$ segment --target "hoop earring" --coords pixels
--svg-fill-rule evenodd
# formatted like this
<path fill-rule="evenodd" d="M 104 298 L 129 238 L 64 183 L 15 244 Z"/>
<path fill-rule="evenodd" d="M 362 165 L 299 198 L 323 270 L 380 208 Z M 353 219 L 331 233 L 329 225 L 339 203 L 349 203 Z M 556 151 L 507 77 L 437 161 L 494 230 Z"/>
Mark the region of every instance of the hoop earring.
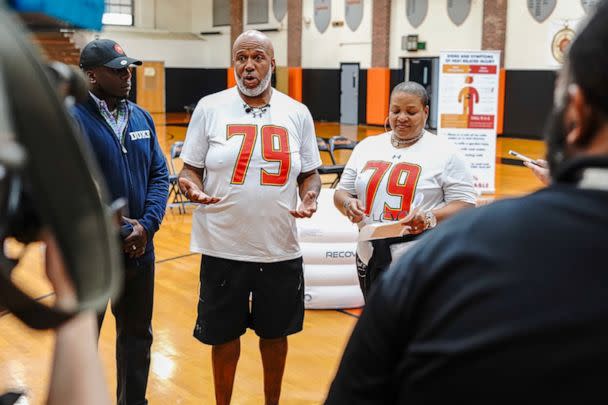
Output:
<path fill-rule="evenodd" d="M 384 122 L 384 128 L 385 132 L 388 132 L 387 123 L 389 121 L 389 117 L 387 116 Z"/>

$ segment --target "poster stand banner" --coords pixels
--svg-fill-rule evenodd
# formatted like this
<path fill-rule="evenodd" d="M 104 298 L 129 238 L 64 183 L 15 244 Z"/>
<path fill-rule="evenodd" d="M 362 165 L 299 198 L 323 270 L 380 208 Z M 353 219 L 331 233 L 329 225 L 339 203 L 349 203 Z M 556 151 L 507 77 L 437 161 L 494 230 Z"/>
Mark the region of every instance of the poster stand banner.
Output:
<path fill-rule="evenodd" d="M 445 136 L 457 146 L 468 161 L 475 181 L 475 188 L 482 193 L 495 193 L 495 185 L 496 135 L 499 87 L 500 51 L 445 51 L 440 54 L 440 64 L 438 114 L 439 118 L 438 135 Z"/>

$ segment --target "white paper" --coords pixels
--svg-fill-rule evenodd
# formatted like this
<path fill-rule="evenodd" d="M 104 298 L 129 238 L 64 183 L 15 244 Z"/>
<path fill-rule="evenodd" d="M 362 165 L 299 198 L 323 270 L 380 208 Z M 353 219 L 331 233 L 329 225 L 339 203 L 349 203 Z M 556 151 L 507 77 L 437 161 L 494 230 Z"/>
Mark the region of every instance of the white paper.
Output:
<path fill-rule="evenodd" d="M 407 216 L 398 221 L 385 223 L 377 223 L 366 225 L 360 230 L 358 240 L 361 241 L 365 241 L 395 237 L 400 237 L 409 234 L 410 228 L 407 224 L 411 221 L 414 216 L 418 214 L 424 197 L 421 193 L 417 193 L 411 206 L 412 207 Z"/>

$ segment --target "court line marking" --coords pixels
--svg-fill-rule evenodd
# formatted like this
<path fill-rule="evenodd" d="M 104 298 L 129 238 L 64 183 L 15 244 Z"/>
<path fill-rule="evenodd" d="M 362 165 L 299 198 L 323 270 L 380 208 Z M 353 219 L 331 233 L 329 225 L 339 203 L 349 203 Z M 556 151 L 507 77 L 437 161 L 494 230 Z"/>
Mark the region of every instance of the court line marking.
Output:
<path fill-rule="evenodd" d="M 176 256 L 156 261 L 155 264 L 159 264 L 174 260 L 187 257 L 196 255 L 200 255 L 200 253 L 190 253 L 186 254 Z"/>
<path fill-rule="evenodd" d="M 357 315 L 349 312 L 345 310 L 341 309 L 336 309 L 337 312 L 347 315 L 354 318 L 358 319 L 361 317 Z"/>
<path fill-rule="evenodd" d="M 160 260 L 155 262 L 155 264 L 159 264 L 173 260 L 174 260 L 195 255 L 198 255 L 198 253 L 188 253 L 190 254 L 186 254 L 168 258 Z M 40 301 L 55 295 L 55 293 L 54 292 L 50 292 L 45 294 L 38 297 L 34 298 L 35 301 Z M 1 318 L 12 313 L 8 310 L 3 310 L 1 311 L 0 312 L 0 318 Z"/>

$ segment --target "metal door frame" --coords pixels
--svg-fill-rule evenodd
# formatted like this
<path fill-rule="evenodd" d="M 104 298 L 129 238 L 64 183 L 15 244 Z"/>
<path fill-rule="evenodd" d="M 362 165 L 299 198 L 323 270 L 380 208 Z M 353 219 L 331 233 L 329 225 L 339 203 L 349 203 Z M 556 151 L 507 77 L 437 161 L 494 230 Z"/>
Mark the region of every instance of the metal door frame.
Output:
<path fill-rule="evenodd" d="M 404 80 L 405 81 L 409 81 L 410 71 L 410 61 L 415 60 L 426 59 L 431 61 L 433 67 L 437 61 L 437 72 L 431 72 L 431 79 L 434 84 L 434 88 L 437 90 L 434 98 L 432 94 L 429 94 L 431 101 L 430 107 L 433 114 L 437 114 L 438 105 L 439 89 L 439 68 L 440 70 L 439 61 L 439 56 L 419 56 L 415 57 L 401 57 L 401 68 Z M 432 117 L 429 117 L 429 119 L 427 122 L 427 128 L 436 129 L 436 128 L 430 126 Z M 439 117 L 435 115 L 434 119 L 437 125 Z"/>
<path fill-rule="evenodd" d="M 339 87 L 340 101 L 342 95 L 342 73 L 344 65 L 356 65 L 359 73 L 358 75 L 357 92 L 357 97 L 355 101 L 357 109 L 356 118 L 356 124 L 344 124 L 347 125 L 359 125 L 359 94 L 360 78 L 361 70 L 359 62 L 341 62 L 339 72 L 340 72 L 339 79 Z M 340 102 L 340 110 L 339 123 L 341 123 L 342 113 L 342 103 Z"/>

